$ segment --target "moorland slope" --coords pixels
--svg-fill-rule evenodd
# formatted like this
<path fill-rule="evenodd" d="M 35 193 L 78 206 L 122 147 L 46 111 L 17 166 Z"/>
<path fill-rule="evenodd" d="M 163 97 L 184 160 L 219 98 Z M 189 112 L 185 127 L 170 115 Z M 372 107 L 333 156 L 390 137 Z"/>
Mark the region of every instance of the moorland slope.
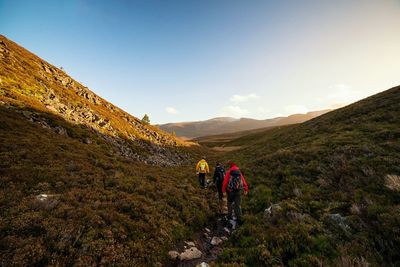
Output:
<path fill-rule="evenodd" d="M 251 193 L 243 202 L 246 221 L 230 240 L 219 259 L 220 263 L 229 264 L 244 264 L 252 266 L 396 266 L 400 264 L 400 178 L 400 87 L 396 87 L 337 110 L 326 114 L 301 124 L 272 129 L 230 140 L 230 144 L 244 147 L 225 156 L 238 161 L 247 175 L 247 180 L 251 187 Z"/>

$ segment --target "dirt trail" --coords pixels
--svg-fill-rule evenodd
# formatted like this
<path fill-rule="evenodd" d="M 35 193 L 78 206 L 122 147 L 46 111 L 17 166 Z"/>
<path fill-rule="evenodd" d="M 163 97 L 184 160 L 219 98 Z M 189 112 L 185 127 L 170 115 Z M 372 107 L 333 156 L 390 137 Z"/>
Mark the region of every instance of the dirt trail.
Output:
<path fill-rule="evenodd" d="M 213 222 L 201 231 L 196 234 L 195 235 L 192 240 L 183 241 L 176 245 L 175 249 L 171 252 L 177 252 L 175 260 L 171 260 L 171 264 L 168 266 L 179 267 L 206 266 L 217 259 L 218 255 L 222 252 L 222 246 L 229 238 L 236 227 L 236 223 L 234 220 L 228 221 L 224 215 L 219 215 Z M 193 255 L 198 254 L 195 258 L 181 260 L 182 255 L 185 251 L 189 251 L 188 253 Z M 226 198 L 224 198 L 222 205 L 223 208 L 222 213 L 227 214 L 226 205 Z M 201 257 L 197 257 L 199 256 L 198 250 L 201 252 Z M 191 248 L 193 252 L 190 252 Z"/>

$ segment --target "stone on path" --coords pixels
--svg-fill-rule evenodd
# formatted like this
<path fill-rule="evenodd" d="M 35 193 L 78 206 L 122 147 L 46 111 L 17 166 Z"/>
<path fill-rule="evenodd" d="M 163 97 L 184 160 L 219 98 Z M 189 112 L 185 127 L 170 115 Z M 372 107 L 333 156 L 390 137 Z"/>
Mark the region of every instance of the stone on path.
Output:
<path fill-rule="evenodd" d="M 196 246 L 194 242 L 189 241 L 185 241 L 185 244 L 190 247 L 195 247 Z"/>
<path fill-rule="evenodd" d="M 203 263 L 196 265 L 196 267 L 209 267 L 210 265 L 205 262 L 201 262 Z"/>
<path fill-rule="evenodd" d="M 175 251 L 169 251 L 168 253 L 171 259 L 176 259 L 180 256 L 179 252 Z"/>
<path fill-rule="evenodd" d="M 237 224 L 235 220 L 231 220 L 229 221 L 232 227 L 232 230 L 236 229 L 236 224 Z"/>
<path fill-rule="evenodd" d="M 223 242 L 223 240 L 221 238 L 214 236 L 211 241 L 211 243 L 213 246 L 217 246 Z"/>
<path fill-rule="evenodd" d="M 190 260 L 200 258 L 202 256 L 202 252 L 198 249 L 196 247 L 192 247 L 192 248 L 187 249 L 179 255 L 181 261 L 182 260 Z"/>

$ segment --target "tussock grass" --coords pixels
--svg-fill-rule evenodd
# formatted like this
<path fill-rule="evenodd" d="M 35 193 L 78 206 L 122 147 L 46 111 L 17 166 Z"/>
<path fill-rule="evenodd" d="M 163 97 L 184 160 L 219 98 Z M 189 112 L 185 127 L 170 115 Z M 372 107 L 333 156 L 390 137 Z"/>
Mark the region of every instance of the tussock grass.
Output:
<path fill-rule="evenodd" d="M 400 191 L 400 176 L 396 175 L 387 175 L 386 178 L 386 187 L 387 187 L 392 190 L 399 191 Z"/>

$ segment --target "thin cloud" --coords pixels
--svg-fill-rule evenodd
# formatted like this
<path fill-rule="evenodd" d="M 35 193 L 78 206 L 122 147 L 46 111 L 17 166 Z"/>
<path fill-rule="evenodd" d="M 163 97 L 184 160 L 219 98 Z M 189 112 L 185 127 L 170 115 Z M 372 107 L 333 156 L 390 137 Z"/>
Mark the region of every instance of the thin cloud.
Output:
<path fill-rule="evenodd" d="M 298 114 L 305 114 L 309 111 L 308 108 L 303 105 L 300 105 L 297 104 L 293 105 L 286 105 L 284 109 L 287 115 Z"/>
<path fill-rule="evenodd" d="M 230 99 L 230 101 L 235 102 L 233 103 L 246 102 L 250 100 L 258 99 L 259 97 L 258 95 L 254 94 L 250 94 L 248 95 L 233 95 Z"/>
<path fill-rule="evenodd" d="M 330 86 L 331 93 L 327 95 L 327 99 L 329 100 L 331 105 L 338 104 L 348 104 L 353 102 L 362 98 L 362 96 L 361 91 L 353 89 L 350 85 L 344 84 L 335 84 L 337 85 Z"/>
<path fill-rule="evenodd" d="M 176 108 L 172 107 L 166 107 L 165 110 L 168 114 L 170 114 L 174 115 L 179 114 L 178 110 Z"/>
<path fill-rule="evenodd" d="M 224 116 L 231 117 L 239 118 L 249 114 L 250 112 L 246 109 L 244 109 L 238 106 L 226 106 L 221 109 L 220 116 Z"/>

